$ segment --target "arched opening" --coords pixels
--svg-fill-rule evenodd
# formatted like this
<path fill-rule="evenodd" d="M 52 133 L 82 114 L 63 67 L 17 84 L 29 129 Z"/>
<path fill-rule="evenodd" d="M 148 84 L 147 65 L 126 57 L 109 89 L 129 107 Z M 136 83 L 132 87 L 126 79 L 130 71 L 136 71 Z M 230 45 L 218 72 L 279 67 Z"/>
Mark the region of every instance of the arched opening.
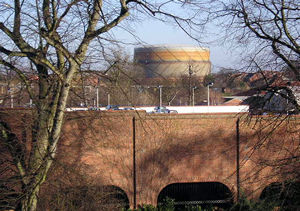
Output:
<path fill-rule="evenodd" d="M 227 208 L 231 206 L 233 202 L 233 195 L 229 188 L 225 185 L 221 183 L 217 182 L 201 182 L 197 183 L 176 183 L 167 185 L 160 193 L 158 197 L 158 205 L 163 204 L 167 197 L 174 200 L 175 209 L 180 210 L 186 208 L 186 206 L 196 206 L 207 207 L 214 206 L 223 208 Z"/>
<path fill-rule="evenodd" d="M 113 206 L 112 207 L 112 208 L 117 206 L 118 210 L 121 208 L 129 209 L 129 200 L 127 195 L 124 190 L 116 186 L 103 186 L 101 190 L 103 194 L 106 194 L 106 196 L 104 200 L 103 201 L 106 206 L 109 205 Z M 113 209 L 108 209 L 111 210 Z"/>
<path fill-rule="evenodd" d="M 260 196 L 260 200 L 265 200 L 266 202 L 274 204 L 274 206 L 277 206 L 289 208 L 293 209 L 295 207 L 299 207 L 300 205 L 300 182 L 285 182 L 281 183 L 277 182 L 278 183 L 272 183 L 266 187 L 265 187 Z"/>
<path fill-rule="evenodd" d="M 116 186 L 78 186 L 64 189 L 60 191 L 51 196 L 50 204 L 49 202 L 48 206 L 52 208 L 50 209 L 57 210 L 117 210 L 121 210 L 122 208 L 129 209 L 129 200 L 125 191 L 120 188 Z"/>

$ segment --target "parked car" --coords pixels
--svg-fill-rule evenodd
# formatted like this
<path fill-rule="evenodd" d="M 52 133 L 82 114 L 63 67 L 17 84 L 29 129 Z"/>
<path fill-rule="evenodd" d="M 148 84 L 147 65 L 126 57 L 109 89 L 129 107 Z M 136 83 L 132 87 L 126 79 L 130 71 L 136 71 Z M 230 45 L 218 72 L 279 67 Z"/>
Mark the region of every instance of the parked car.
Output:
<path fill-rule="evenodd" d="M 114 105 L 107 105 L 106 108 L 106 110 L 122 110 L 118 107 L 120 106 Z"/>
<path fill-rule="evenodd" d="M 153 112 L 151 113 L 179 113 L 175 110 L 170 110 L 163 106 L 162 107 L 158 106 L 159 107 L 155 107 Z"/>
<path fill-rule="evenodd" d="M 168 113 L 173 113 L 178 114 L 178 111 L 174 110 L 169 110 L 170 112 Z"/>
<path fill-rule="evenodd" d="M 130 107 L 126 107 L 122 109 L 127 111 L 130 110 L 134 110 L 134 108 Z"/>
<path fill-rule="evenodd" d="M 88 110 L 96 111 L 101 110 L 100 107 L 89 107 Z"/>

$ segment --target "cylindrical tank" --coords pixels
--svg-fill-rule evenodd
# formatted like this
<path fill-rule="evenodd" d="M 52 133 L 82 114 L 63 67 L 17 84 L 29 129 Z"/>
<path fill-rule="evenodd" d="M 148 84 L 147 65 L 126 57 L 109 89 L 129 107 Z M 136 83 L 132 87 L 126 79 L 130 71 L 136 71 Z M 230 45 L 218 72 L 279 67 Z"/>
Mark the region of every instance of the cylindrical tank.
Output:
<path fill-rule="evenodd" d="M 172 78 L 176 78 L 181 76 L 191 74 L 197 77 L 203 77 L 211 72 L 210 52 L 208 48 L 198 47 L 176 46 L 152 46 L 148 47 L 140 47 L 134 49 L 134 58 L 136 63 L 141 67 L 142 71 L 145 71 L 146 77 L 153 78 L 159 77 Z"/>

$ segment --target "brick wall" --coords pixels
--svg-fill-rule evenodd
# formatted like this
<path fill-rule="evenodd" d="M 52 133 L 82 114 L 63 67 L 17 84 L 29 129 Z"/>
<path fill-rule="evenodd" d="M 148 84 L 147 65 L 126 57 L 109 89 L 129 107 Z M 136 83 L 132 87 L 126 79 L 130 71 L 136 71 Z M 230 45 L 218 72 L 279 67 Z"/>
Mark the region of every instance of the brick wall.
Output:
<path fill-rule="evenodd" d="M 239 117 L 240 157 L 240 188 L 248 197 L 258 198 L 262 189 L 272 182 L 285 180 L 292 175 L 288 165 L 283 164 L 283 168 L 271 168 L 273 163 L 286 157 L 291 152 L 297 153 L 297 143 L 299 143 L 299 120 L 286 119 L 274 117 L 254 118 L 229 114 L 217 115 L 149 115 L 142 112 L 133 112 L 129 113 L 119 112 L 108 113 L 90 112 L 77 112 L 68 117 L 65 127 L 60 154 L 62 160 L 69 165 L 75 165 L 95 186 L 104 184 L 118 186 L 126 192 L 132 206 L 134 198 L 134 176 L 133 165 L 134 159 L 136 166 L 136 196 L 137 204 L 156 204 L 158 195 L 163 188 L 169 184 L 189 182 L 220 182 L 226 185 L 235 195 L 237 191 L 237 139 L 236 122 Z M 135 117 L 135 141 L 133 137 L 133 117 Z M 134 155 L 134 140 L 135 142 L 135 160 Z"/>

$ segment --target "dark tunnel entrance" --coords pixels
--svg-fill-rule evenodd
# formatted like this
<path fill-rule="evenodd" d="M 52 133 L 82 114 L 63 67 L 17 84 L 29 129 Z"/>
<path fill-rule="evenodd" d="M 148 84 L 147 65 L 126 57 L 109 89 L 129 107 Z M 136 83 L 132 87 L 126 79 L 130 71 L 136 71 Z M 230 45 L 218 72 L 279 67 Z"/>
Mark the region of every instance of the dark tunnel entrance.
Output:
<path fill-rule="evenodd" d="M 300 204 L 300 182 L 284 182 L 282 183 L 272 183 L 266 187 L 264 189 L 261 194 L 260 199 L 266 201 L 266 202 L 274 204 L 274 206 L 278 206 L 288 210 L 296 210 L 296 208 L 299 208 Z"/>
<path fill-rule="evenodd" d="M 217 182 L 200 182 L 198 183 L 176 183 L 168 185 L 161 191 L 158 197 L 158 205 L 162 205 L 167 198 L 173 199 L 176 210 L 184 210 L 188 206 L 200 206 L 203 208 L 214 206 L 222 208 L 229 208 L 233 203 L 233 195 L 229 188 L 225 185 L 221 183 Z"/>
<path fill-rule="evenodd" d="M 49 201 L 40 202 L 38 210 L 48 210 L 51 206 L 51 210 L 96 210 L 103 210 L 118 211 L 123 209 L 127 210 L 129 207 L 129 200 L 127 195 L 125 191 L 118 187 L 108 185 L 110 186 L 80 186 L 65 188 L 59 190 L 52 194 Z"/>
<path fill-rule="evenodd" d="M 102 194 L 106 194 L 106 196 L 103 204 L 108 205 L 113 205 L 114 208 L 116 204 L 117 206 L 117 208 L 122 208 L 129 209 L 129 200 L 127 195 L 125 191 L 120 188 L 116 186 L 106 186 L 102 187 Z"/>

